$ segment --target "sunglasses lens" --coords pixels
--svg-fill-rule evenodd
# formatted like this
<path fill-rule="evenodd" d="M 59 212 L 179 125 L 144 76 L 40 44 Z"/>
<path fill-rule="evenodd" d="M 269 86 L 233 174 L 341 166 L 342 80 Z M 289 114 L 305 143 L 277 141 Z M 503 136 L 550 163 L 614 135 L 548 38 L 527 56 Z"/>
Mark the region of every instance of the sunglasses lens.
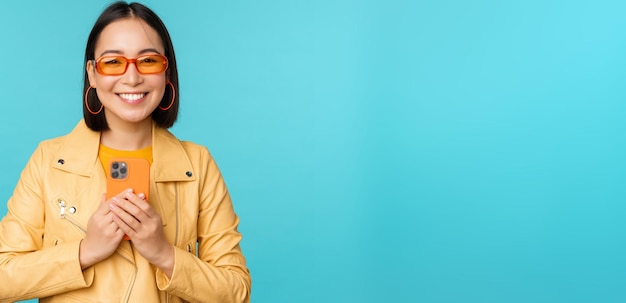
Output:
<path fill-rule="evenodd" d="M 135 60 L 130 60 L 130 62 L 134 62 L 139 73 L 144 74 L 155 74 L 160 73 L 166 70 L 168 65 L 167 59 L 163 56 L 159 55 L 148 55 L 139 57 Z M 121 75 L 125 73 L 129 63 L 129 60 L 122 56 L 107 56 L 97 59 L 96 68 L 99 73 L 105 75 Z"/>
<path fill-rule="evenodd" d="M 102 74 L 109 75 L 118 75 L 124 73 L 127 65 L 127 61 L 124 57 L 112 56 L 104 57 L 99 59 L 97 63 L 97 67 L 98 71 Z"/>
<path fill-rule="evenodd" d="M 145 74 L 150 74 L 161 73 L 167 69 L 167 62 L 166 58 L 162 56 L 152 55 L 142 56 L 137 58 L 136 65 L 139 72 Z"/>

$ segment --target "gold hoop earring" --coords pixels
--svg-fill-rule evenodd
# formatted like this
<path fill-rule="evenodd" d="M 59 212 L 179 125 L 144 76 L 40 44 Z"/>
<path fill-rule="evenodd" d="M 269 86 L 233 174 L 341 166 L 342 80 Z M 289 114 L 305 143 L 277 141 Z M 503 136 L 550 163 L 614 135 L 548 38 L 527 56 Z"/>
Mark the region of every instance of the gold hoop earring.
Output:
<path fill-rule="evenodd" d="M 173 84 L 168 80 L 167 84 L 171 86 L 172 92 L 172 99 L 169 105 L 165 108 L 164 108 L 159 105 L 159 109 L 166 111 L 170 109 L 174 103 L 176 95 L 176 92 Z"/>
<path fill-rule="evenodd" d="M 95 112 L 90 109 L 88 102 L 88 95 L 90 91 L 93 87 L 91 85 L 87 90 L 85 94 L 85 98 L 84 99 L 87 110 L 92 114 L 95 115 L 99 114 L 102 110 L 103 108 L 103 104 L 101 104 L 100 108 L 97 112 L 96 110 Z"/>

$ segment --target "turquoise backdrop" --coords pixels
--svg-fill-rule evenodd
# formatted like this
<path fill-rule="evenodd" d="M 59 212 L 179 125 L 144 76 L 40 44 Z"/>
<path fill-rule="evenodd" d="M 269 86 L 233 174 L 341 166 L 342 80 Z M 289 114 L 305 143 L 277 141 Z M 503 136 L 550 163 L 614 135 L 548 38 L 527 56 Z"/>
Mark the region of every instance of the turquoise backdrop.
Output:
<path fill-rule="evenodd" d="M 173 131 L 178 137 L 208 146 L 221 167 L 241 219 L 242 245 L 253 276 L 252 303 L 300 302 L 521 302 L 626 302 L 626 134 L 626 61 L 626 1 L 608 0 L 431 1 L 369 0 L 144 1 L 160 15 L 172 33 L 178 60 L 181 85 L 181 113 Z M 5 215 L 7 201 L 29 156 L 40 140 L 68 133 L 81 117 L 83 52 L 90 28 L 108 1 L 65 0 L 61 1 L 3 1 L 0 5 L 0 113 L 0 160 L 0 215 Z"/>

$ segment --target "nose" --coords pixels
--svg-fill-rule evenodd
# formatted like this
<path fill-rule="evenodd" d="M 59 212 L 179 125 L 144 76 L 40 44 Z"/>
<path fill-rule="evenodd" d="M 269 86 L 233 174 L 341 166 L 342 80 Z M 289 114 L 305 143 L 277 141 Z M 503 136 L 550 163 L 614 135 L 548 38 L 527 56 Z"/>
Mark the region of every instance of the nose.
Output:
<path fill-rule="evenodd" d="M 127 63 L 129 64 L 125 73 L 123 77 L 124 83 L 130 86 L 135 86 L 142 83 L 143 82 L 143 78 L 141 74 L 139 73 L 137 69 L 136 62 L 131 62 Z"/>

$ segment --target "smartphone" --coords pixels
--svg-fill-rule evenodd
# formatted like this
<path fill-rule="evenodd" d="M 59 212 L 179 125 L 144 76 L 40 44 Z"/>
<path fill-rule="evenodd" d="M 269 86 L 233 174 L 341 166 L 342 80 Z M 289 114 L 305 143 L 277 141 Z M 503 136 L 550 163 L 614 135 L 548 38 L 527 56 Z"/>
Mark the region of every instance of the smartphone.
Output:
<path fill-rule="evenodd" d="M 108 164 L 106 171 L 106 199 L 109 199 L 126 189 L 131 188 L 135 194 L 144 193 L 146 201 L 149 201 L 150 175 L 150 164 L 146 159 L 140 158 L 112 158 Z M 129 240 L 128 236 L 124 235 L 124 239 Z"/>

